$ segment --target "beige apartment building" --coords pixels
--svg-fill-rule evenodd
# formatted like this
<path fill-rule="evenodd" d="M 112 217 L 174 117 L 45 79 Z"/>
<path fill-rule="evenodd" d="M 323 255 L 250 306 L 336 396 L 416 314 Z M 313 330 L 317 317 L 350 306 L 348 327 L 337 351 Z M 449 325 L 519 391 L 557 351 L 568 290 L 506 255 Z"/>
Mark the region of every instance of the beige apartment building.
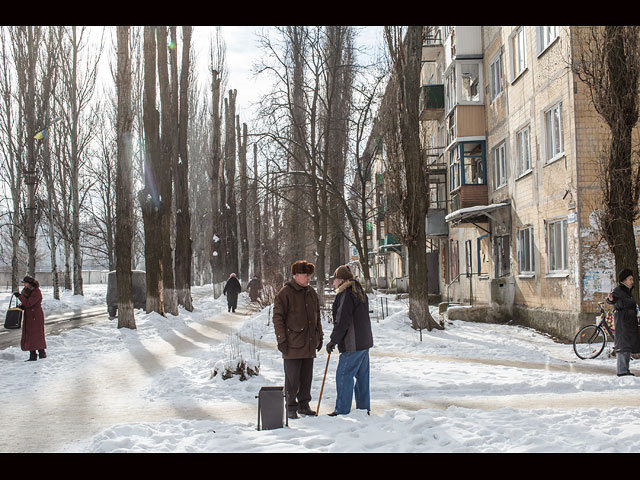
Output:
<path fill-rule="evenodd" d="M 425 26 L 421 100 L 421 124 L 430 177 L 430 208 L 427 218 L 428 249 L 437 257 L 437 283 L 441 301 L 473 308 L 449 308 L 449 317 L 487 321 L 515 321 L 569 341 L 582 324 L 592 321 L 597 305 L 615 284 L 614 261 L 604 242 L 600 240 L 592 213 L 598 207 L 600 191 L 596 161 L 608 132 L 593 108 L 586 88 L 570 69 L 572 43 L 577 27 L 555 26 Z"/>

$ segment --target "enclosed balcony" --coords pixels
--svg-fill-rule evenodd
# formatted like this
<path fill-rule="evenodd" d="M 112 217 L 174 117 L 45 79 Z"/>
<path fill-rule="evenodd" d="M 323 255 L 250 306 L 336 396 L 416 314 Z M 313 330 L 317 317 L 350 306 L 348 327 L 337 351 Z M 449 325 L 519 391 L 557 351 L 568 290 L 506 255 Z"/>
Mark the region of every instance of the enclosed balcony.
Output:
<path fill-rule="evenodd" d="M 439 120 L 443 117 L 445 109 L 444 92 L 444 84 L 432 84 L 430 85 L 423 85 L 420 92 L 419 102 L 420 120 L 424 121 Z"/>
<path fill-rule="evenodd" d="M 488 194 L 485 145 L 485 140 L 460 142 L 449 151 L 449 175 L 450 197 L 450 211 L 481 205 L 486 205 L 488 200 Z"/>

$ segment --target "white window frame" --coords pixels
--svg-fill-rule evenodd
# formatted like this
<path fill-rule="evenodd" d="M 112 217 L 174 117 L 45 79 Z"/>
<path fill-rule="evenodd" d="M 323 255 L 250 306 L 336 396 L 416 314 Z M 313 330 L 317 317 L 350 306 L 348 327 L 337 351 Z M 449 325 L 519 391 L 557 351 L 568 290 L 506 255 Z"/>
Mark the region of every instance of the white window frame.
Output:
<path fill-rule="evenodd" d="M 493 154 L 494 184 L 494 190 L 496 190 L 507 184 L 507 179 L 506 154 L 506 142 L 502 142 L 493 150 Z"/>
<path fill-rule="evenodd" d="M 547 272 L 550 274 L 568 274 L 569 270 L 568 253 L 568 219 L 565 217 L 552 220 L 546 222 L 547 244 Z"/>
<path fill-rule="evenodd" d="M 490 64 L 489 68 L 490 74 L 490 80 L 491 102 L 495 101 L 500 94 L 504 91 L 503 81 L 502 52 L 496 56 L 496 57 Z"/>
<path fill-rule="evenodd" d="M 564 155 L 564 138 L 562 110 L 562 102 L 558 102 L 548 109 L 544 111 L 543 115 L 545 155 L 546 163 L 551 163 Z"/>
<path fill-rule="evenodd" d="M 535 275 L 535 258 L 534 231 L 533 226 L 529 225 L 522 228 L 517 231 L 517 254 L 519 275 L 530 277 Z"/>
<path fill-rule="evenodd" d="M 516 146 L 515 150 L 517 167 L 518 177 L 522 176 L 532 170 L 531 157 L 531 142 L 530 127 L 528 124 L 527 126 L 517 131 L 515 136 L 516 140 Z"/>
<path fill-rule="evenodd" d="M 545 51 L 559 36 L 559 26 L 536 26 L 537 34 L 537 43 L 538 47 L 537 50 L 539 55 Z"/>
<path fill-rule="evenodd" d="M 526 39 L 525 30 L 524 26 L 519 26 L 510 37 L 511 64 L 512 72 L 512 82 L 516 80 L 527 68 Z"/>

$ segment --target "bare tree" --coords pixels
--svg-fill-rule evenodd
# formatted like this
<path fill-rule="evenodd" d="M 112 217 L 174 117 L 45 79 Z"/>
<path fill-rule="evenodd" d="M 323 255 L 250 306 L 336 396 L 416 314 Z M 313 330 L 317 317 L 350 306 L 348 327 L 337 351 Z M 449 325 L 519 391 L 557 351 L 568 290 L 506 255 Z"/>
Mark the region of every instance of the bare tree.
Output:
<path fill-rule="evenodd" d="M 154 311 L 164 316 L 164 293 L 162 269 L 162 239 L 160 225 L 161 216 L 160 210 L 166 207 L 160 193 L 160 178 L 164 173 L 162 169 L 160 146 L 159 113 L 156 107 L 156 32 L 154 26 L 144 26 L 144 82 L 143 115 L 145 144 L 144 171 L 145 184 L 143 189 L 139 191 L 138 196 L 142 211 L 144 226 L 146 278 L 146 312 Z"/>
<path fill-rule="evenodd" d="M 427 273 L 425 220 L 428 206 L 428 178 L 425 167 L 425 156 L 420 143 L 419 117 L 418 113 L 422 43 L 422 26 L 408 26 L 405 35 L 403 28 L 386 26 L 384 31 L 392 68 L 392 76 L 388 110 L 385 118 L 388 122 L 385 126 L 385 131 L 390 139 L 387 144 L 395 146 L 391 150 L 392 156 L 386 166 L 394 165 L 400 169 L 397 176 L 402 187 L 397 192 L 401 195 L 400 212 L 404 227 L 399 234 L 407 246 L 409 258 L 409 315 L 414 329 L 422 330 L 443 329 L 441 325 L 433 319 L 429 311 Z"/>
<path fill-rule="evenodd" d="M 189 196 L 189 160 L 187 138 L 188 140 L 189 116 L 189 87 L 190 65 L 191 35 L 192 31 L 192 26 L 182 26 L 183 37 L 182 60 L 180 77 L 179 96 L 178 155 L 175 168 L 176 233 L 175 273 L 176 277 L 176 291 L 178 304 L 184 306 L 186 310 L 192 311 L 193 307 L 190 288 L 191 282 L 191 266 L 192 256 L 191 223 Z"/>
<path fill-rule="evenodd" d="M 136 328 L 133 306 L 131 260 L 131 256 L 133 236 L 133 192 L 132 171 L 133 115 L 131 101 L 131 64 L 129 54 L 130 47 L 128 26 L 117 26 L 117 77 L 116 84 L 118 95 L 117 135 L 117 152 L 118 156 L 116 182 L 116 273 L 118 289 L 118 328 Z"/>
<path fill-rule="evenodd" d="M 636 26 L 594 26 L 590 27 L 571 27 L 575 35 L 572 44 L 574 49 L 572 69 L 587 87 L 595 109 L 609 127 L 609 144 L 599 161 L 600 183 L 603 196 L 602 209 L 598 211 L 598 221 L 602 234 L 614 257 L 616 272 L 629 267 L 638 282 L 638 260 L 633 223 L 640 217 L 640 163 L 638 153 L 633 146 L 632 133 L 638 121 L 639 111 L 640 45 L 639 38 L 640 28 Z M 636 302 L 640 301 L 638 289 L 633 290 Z"/>

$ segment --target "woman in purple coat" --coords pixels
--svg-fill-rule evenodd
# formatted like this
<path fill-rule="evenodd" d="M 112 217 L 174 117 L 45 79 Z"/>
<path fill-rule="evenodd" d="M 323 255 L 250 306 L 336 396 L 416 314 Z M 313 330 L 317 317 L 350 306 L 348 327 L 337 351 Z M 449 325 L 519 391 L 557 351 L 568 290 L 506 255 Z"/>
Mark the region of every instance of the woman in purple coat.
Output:
<path fill-rule="evenodd" d="M 21 347 L 22 351 L 30 351 L 30 358 L 26 361 L 36 361 L 39 355 L 41 359 L 46 357 L 46 346 L 44 326 L 44 314 L 41 306 L 42 298 L 42 294 L 39 286 L 39 282 L 32 277 L 26 276 L 23 280 L 24 289 L 20 292 L 13 293 L 22 303 L 21 307 L 24 311 L 24 315 L 22 328 Z"/>

